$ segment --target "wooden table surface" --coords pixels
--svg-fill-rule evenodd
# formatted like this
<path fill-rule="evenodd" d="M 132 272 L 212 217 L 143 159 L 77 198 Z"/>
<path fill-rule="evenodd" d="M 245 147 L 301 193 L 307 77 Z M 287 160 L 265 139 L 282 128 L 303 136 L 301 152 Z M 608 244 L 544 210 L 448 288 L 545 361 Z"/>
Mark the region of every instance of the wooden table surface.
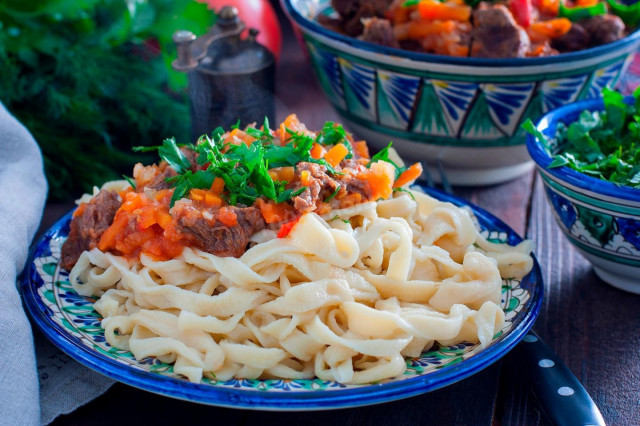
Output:
<path fill-rule="evenodd" d="M 537 256 L 543 270 L 545 289 L 543 307 L 534 329 L 563 360 L 583 384 L 599 407 L 609 425 L 640 425 L 640 297 L 616 289 L 602 282 L 594 273 L 589 263 L 576 252 L 563 237 L 544 198 L 541 182 L 533 172 L 514 181 L 500 185 L 480 188 L 453 188 L 456 194 L 484 208 L 503 220 L 519 233 L 535 240 Z M 296 424 L 332 426 L 349 425 L 489 424 L 526 425 L 549 423 L 520 373 L 527 368 L 511 353 L 502 360 L 467 379 L 431 393 L 398 401 L 366 407 L 330 411 L 283 413 L 227 409 L 200 405 L 160 396 L 116 382 L 105 394 L 70 414 L 59 417 L 53 425 L 93 424 L 185 424 L 204 421 L 226 425 L 265 425 Z M 310 128 L 319 128 L 327 120 L 340 121 L 317 85 L 301 48 L 296 42 L 287 23 L 283 22 L 284 39 L 283 52 L 277 75 L 277 108 L 279 121 L 294 111 Z M 68 209 L 70 205 L 48 205 L 42 227 L 48 226 Z"/>

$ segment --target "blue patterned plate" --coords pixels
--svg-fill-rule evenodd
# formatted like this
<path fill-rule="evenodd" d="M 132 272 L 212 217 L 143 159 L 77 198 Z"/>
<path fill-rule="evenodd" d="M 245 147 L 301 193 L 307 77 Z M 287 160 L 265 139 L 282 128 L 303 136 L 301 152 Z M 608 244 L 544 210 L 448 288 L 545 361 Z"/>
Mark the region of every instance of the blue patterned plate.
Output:
<path fill-rule="evenodd" d="M 347 385 L 321 380 L 239 380 L 217 381 L 204 378 L 201 383 L 192 383 L 172 372 L 172 366 L 151 358 L 138 361 L 130 353 L 110 346 L 105 340 L 98 313 L 93 308 L 94 299 L 80 296 L 74 292 L 68 280 L 68 273 L 59 267 L 60 248 L 69 233 L 70 213 L 61 219 L 41 237 L 32 249 L 22 280 L 21 287 L 27 309 L 34 321 L 51 341 L 75 360 L 105 375 L 130 385 L 159 394 L 195 402 L 227 407 L 278 410 L 297 410 L 324 409 L 359 406 L 400 399 L 434 390 L 465 378 L 488 366 L 503 356 L 517 344 L 531 327 L 540 310 L 543 291 L 543 283 L 539 265 L 536 260 L 533 269 L 522 281 L 504 280 L 502 306 L 506 313 L 506 324 L 489 347 L 482 350 L 477 344 L 463 343 L 454 346 L 442 347 L 423 353 L 421 357 L 407 360 L 407 370 L 402 376 L 369 385 Z M 472 208 L 486 237 L 493 241 L 505 241 L 515 245 L 522 239 L 503 222 L 486 212 L 460 199 L 432 189 L 426 189 L 429 194 L 443 200 Z"/>

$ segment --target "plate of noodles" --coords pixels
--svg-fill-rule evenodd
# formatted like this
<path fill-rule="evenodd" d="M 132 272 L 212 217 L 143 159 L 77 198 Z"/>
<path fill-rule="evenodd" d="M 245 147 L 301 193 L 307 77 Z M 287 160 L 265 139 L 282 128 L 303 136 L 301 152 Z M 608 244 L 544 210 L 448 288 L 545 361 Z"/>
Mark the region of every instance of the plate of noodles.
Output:
<path fill-rule="evenodd" d="M 543 284 L 539 265 L 531 253 L 532 245 L 491 214 L 451 195 L 413 184 L 422 171 L 418 163 L 406 167 L 390 146 L 370 157 L 365 141 L 357 141 L 337 123 L 326 123 L 321 131 L 311 132 L 293 115 L 273 131 L 266 122 L 260 127 L 217 129 L 194 144 L 180 145 L 170 138 L 157 148 L 161 160 L 158 164 L 134 167 L 133 178 L 109 183 L 78 200 L 79 207 L 62 218 L 34 244 L 21 285 L 28 312 L 48 338 L 71 357 L 97 371 L 129 385 L 171 397 L 220 406 L 277 410 L 306 410 L 358 406 L 394 400 L 434 390 L 472 375 L 505 355 L 530 330 L 541 306 Z"/>

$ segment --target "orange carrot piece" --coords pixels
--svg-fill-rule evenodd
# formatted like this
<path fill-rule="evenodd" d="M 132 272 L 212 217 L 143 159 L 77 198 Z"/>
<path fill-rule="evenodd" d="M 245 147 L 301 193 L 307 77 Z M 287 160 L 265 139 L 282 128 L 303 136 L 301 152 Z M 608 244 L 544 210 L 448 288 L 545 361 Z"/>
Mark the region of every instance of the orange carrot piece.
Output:
<path fill-rule="evenodd" d="M 206 191 L 204 201 L 207 206 L 211 206 L 215 207 L 223 205 L 222 204 L 222 199 L 217 195 L 212 193 L 212 192 Z"/>
<path fill-rule="evenodd" d="M 163 229 L 167 228 L 172 221 L 172 216 L 167 212 L 163 210 L 157 210 L 156 213 L 156 221 Z"/>
<path fill-rule="evenodd" d="M 568 33 L 571 28 L 572 24 L 570 20 L 566 18 L 557 18 L 545 21 L 541 21 L 535 22 L 530 25 L 530 29 L 535 32 L 542 34 L 550 38 L 555 38 L 560 37 Z"/>
<path fill-rule="evenodd" d="M 219 177 L 216 177 L 213 182 L 211 186 L 210 190 L 213 194 L 218 195 L 222 194 L 224 187 L 225 184 L 223 179 Z"/>
<path fill-rule="evenodd" d="M 272 202 L 267 202 L 261 199 L 258 199 L 258 206 L 265 221 L 270 224 L 273 223 L 283 222 L 285 220 L 292 217 L 293 213 L 292 209 L 285 203 L 281 203 L 277 204 Z"/>
<path fill-rule="evenodd" d="M 464 22 L 469 21 L 471 14 L 471 7 L 464 5 L 465 6 L 452 3 L 440 3 L 439 1 L 431 0 L 422 0 L 418 5 L 418 10 L 420 15 L 423 19 L 434 20 L 454 20 Z"/>
<path fill-rule="evenodd" d="M 277 238 L 284 238 L 288 236 L 288 235 L 294 227 L 298 222 L 299 218 L 292 221 L 286 223 L 282 225 L 277 235 Z"/>
<path fill-rule="evenodd" d="M 347 156 L 349 152 L 345 145 L 340 143 L 331 148 L 324 156 L 324 159 L 330 164 L 335 167 Z"/>
<path fill-rule="evenodd" d="M 359 158 L 363 158 L 368 159 L 370 158 L 368 147 L 365 141 L 357 141 L 352 143 L 353 148 L 354 152 Z"/>
<path fill-rule="evenodd" d="M 598 0 L 576 0 L 575 2 L 575 6 L 582 7 L 589 7 L 594 6 L 600 1 Z"/>
<path fill-rule="evenodd" d="M 310 151 L 310 154 L 312 158 L 317 159 L 323 158 L 327 151 L 324 147 L 317 143 L 314 143 Z"/>
<path fill-rule="evenodd" d="M 226 226 L 231 227 L 238 225 L 237 217 L 236 213 L 231 209 L 226 207 L 222 207 L 218 212 L 216 219 Z"/>
<path fill-rule="evenodd" d="M 190 198 L 195 201 L 204 201 L 205 195 L 205 191 L 201 189 L 191 189 L 190 192 Z"/>
<path fill-rule="evenodd" d="M 423 169 L 421 163 L 415 163 L 402 173 L 394 183 L 392 188 L 397 188 L 405 185 L 416 180 L 422 173 Z"/>
<path fill-rule="evenodd" d="M 449 20 L 433 22 L 420 20 L 416 21 L 410 21 L 406 38 L 419 39 L 426 37 L 430 35 L 446 33 L 452 33 L 455 29 L 455 21 Z"/>
<path fill-rule="evenodd" d="M 129 215 L 123 211 L 119 211 L 115 218 L 113 223 L 105 230 L 101 237 L 99 242 L 98 247 L 101 251 L 105 251 L 110 248 L 115 246 L 117 240 L 117 236 L 127 227 Z"/>
<path fill-rule="evenodd" d="M 392 193 L 392 190 L 395 177 L 395 170 L 394 166 L 386 162 L 376 162 L 371 165 L 368 172 L 358 175 L 358 177 L 368 181 L 372 192 L 372 200 L 385 199 L 390 197 Z"/>

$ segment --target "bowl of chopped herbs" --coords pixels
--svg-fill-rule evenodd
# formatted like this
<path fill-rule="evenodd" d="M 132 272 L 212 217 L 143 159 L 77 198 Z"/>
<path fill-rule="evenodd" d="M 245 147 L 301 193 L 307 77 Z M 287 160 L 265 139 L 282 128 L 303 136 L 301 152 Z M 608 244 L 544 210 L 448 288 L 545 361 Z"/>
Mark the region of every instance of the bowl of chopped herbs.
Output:
<path fill-rule="evenodd" d="M 572 103 L 554 110 L 543 116 L 535 126 L 530 120 L 522 124 L 527 133 L 527 148 L 542 178 L 548 199 L 554 211 L 558 223 L 567 238 L 592 264 L 598 276 L 610 284 L 621 289 L 640 294 L 640 193 L 640 88 L 631 96 L 625 97 L 617 92 L 605 88 L 602 98 Z"/>

